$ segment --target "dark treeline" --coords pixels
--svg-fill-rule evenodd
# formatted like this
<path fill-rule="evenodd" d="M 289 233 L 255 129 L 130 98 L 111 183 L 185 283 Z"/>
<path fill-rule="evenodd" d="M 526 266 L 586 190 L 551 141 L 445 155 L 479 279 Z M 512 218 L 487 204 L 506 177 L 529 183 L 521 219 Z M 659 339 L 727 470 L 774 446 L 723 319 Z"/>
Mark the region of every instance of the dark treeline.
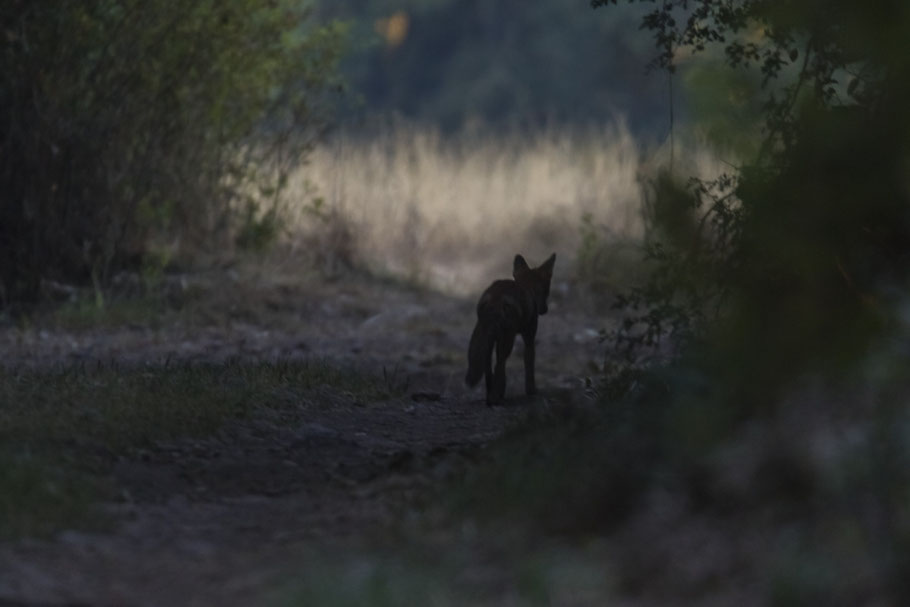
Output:
<path fill-rule="evenodd" d="M 635 133 L 664 138 L 668 129 L 665 77 L 658 73 L 647 73 L 646 60 L 650 52 L 648 38 L 640 34 L 634 12 L 622 10 L 611 18 L 592 12 L 585 1 L 544 0 L 531 3 L 514 0 L 413 0 L 405 2 L 348 0 L 326 0 L 319 3 L 321 12 L 347 21 L 351 26 L 350 47 L 342 67 L 353 91 L 362 96 L 351 114 L 394 113 L 450 131 L 474 125 L 498 129 L 601 123 L 623 117 Z"/>

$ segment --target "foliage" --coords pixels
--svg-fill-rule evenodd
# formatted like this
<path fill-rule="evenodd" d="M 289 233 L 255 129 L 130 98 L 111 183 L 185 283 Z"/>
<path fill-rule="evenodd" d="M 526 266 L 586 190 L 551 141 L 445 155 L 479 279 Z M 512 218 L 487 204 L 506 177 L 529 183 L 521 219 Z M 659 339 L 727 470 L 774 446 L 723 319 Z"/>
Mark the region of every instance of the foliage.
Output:
<path fill-rule="evenodd" d="M 656 465 L 673 470 L 676 481 L 695 507 L 718 512 L 731 507 L 744 517 L 758 504 L 786 520 L 787 533 L 776 517 L 766 534 L 778 543 L 769 552 L 795 565 L 773 573 L 768 598 L 782 604 L 867 601 L 874 595 L 892 602 L 906 593 L 908 479 L 905 471 L 908 376 L 901 345 L 908 335 L 904 314 L 910 254 L 910 196 L 905 167 L 910 154 L 910 120 L 903 109 L 910 95 L 910 62 L 906 44 L 910 30 L 910 11 L 896 2 L 780 2 L 768 0 L 667 0 L 652 6 L 641 25 L 653 34 L 658 53 L 651 65 L 675 73 L 677 66 L 702 52 L 716 64 L 719 48 L 730 71 L 751 75 L 725 78 L 724 83 L 761 82 L 760 140 L 739 150 L 751 150 L 735 173 L 714 182 L 691 180 L 681 187 L 671 172 L 649 184 L 645 212 L 651 223 L 645 250 L 655 269 L 642 285 L 618 298 L 627 317 L 613 337 L 623 357 L 606 365 L 609 411 L 651 421 L 633 430 L 641 440 L 657 440 Z M 738 490 L 722 489 L 725 466 L 743 482 Z M 719 85 L 717 106 L 732 95 Z M 662 377 L 658 393 L 646 378 Z M 858 561 L 868 564 L 862 573 L 852 576 Z M 615 4 L 615 0 L 593 0 L 593 6 Z"/>
<path fill-rule="evenodd" d="M 716 278 L 734 276 L 739 270 L 739 258 L 735 251 L 742 226 L 742 208 L 731 194 L 735 178 L 725 175 L 710 182 L 691 178 L 685 186 L 680 186 L 668 172 L 662 172 L 645 191 L 644 214 L 648 224 L 648 234 L 644 246 L 644 257 L 653 269 L 645 283 L 618 294 L 613 308 L 631 311 L 624 318 L 620 327 L 613 335 L 616 348 L 627 362 L 634 362 L 640 354 L 642 346 L 650 348 L 659 346 L 665 337 L 672 336 L 672 348 L 675 353 L 683 351 L 696 340 L 717 313 L 729 288 L 728 280 Z"/>
<path fill-rule="evenodd" d="M 153 241 L 178 242 L 189 249 L 225 243 L 234 230 L 236 208 L 242 214 L 251 205 L 263 205 L 265 214 L 280 196 L 287 169 L 298 162 L 327 124 L 342 31 L 340 24 L 316 26 L 300 2 L 285 0 L 265 4 L 244 0 L 182 4 L 164 1 L 100 0 L 59 5 L 12 0 L 0 7 L 0 68 L 5 76 L 0 92 L 0 110 L 7 118 L 0 127 L 0 187 L 4 196 L 0 216 L 0 304 L 38 297 L 43 280 L 105 284 L 117 269 L 139 264 Z"/>
<path fill-rule="evenodd" d="M 866 6 L 848 2 L 777 3 L 764 0 L 717 2 L 664 1 L 646 15 L 641 25 L 652 32 L 659 52 L 651 65 L 673 71 L 685 52 L 706 51 L 719 44 L 732 70 L 759 69 L 763 81 L 762 142 L 735 175 L 710 184 L 692 180 L 684 191 L 656 181 L 649 213 L 654 227 L 647 251 L 658 267 L 646 285 L 619 300 L 620 306 L 634 311 L 618 336 L 622 346 L 652 345 L 667 334 L 685 338 L 693 327 L 722 351 L 731 381 L 757 401 L 769 396 L 780 386 L 808 371 L 835 375 L 860 358 L 880 331 L 898 322 L 895 291 L 906 286 L 906 260 L 910 252 L 910 222 L 907 215 L 908 192 L 901 167 L 910 151 L 910 129 L 904 112 L 910 64 L 904 51 L 910 18 L 906 10 L 881 2 Z M 594 7 L 615 2 L 593 0 Z"/>

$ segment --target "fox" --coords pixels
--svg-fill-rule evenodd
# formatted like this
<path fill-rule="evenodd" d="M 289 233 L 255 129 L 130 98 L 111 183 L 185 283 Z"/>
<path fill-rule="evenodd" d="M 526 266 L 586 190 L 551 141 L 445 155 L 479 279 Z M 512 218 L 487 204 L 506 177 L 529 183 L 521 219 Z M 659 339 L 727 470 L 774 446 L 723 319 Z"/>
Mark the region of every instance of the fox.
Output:
<path fill-rule="evenodd" d="M 531 268 L 521 254 L 516 255 L 513 262 L 513 279 L 495 280 L 482 294 L 476 308 L 477 321 L 471 336 L 468 351 L 468 368 L 464 382 L 470 387 L 477 386 L 482 375 L 485 379 L 486 391 L 486 405 L 491 406 L 503 401 L 506 384 L 505 363 L 512 351 L 516 336 L 521 334 L 524 346 L 525 393 L 529 396 L 536 394 L 535 373 L 535 341 L 538 325 L 538 317 L 547 314 L 551 279 L 556 257 L 555 252 L 539 267 Z M 496 353 L 495 369 L 493 365 L 493 351 L 495 347 Z"/>

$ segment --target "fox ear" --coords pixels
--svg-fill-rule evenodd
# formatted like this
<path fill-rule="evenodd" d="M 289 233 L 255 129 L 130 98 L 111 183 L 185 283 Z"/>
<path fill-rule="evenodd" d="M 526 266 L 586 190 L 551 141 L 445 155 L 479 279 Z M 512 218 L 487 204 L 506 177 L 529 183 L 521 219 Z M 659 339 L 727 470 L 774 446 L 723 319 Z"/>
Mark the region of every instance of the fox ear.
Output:
<path fill-rule="evenodd" d="M 513 277 L 515 277 L 518 273 L 531 270 L 524 258 L 520 254 L 515 256 L 513 263 Z"/>
<path fill-rule="evenodd" d="M 552 273 L 556 258 L 556 253 L 554 252 L 538 269 L 544 272 L 548 275 L 552 275 Z"/>

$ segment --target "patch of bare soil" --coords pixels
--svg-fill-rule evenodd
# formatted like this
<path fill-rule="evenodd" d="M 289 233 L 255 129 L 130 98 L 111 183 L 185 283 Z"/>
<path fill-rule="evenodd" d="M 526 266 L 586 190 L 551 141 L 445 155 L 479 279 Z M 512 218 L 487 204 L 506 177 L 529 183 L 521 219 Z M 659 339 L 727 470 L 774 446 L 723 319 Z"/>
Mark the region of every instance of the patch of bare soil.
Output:
<path fill-rule="evenodd" d="M 0 357 L 9 364 L 42 366 L 99 360 L 157 364 L 167 359 L 213 361 L 234 357 L 249 359 L 313 358 L 345 364 L 385 378 L 400 396 L 379 402 L 363 402 L 336 386 L 325 386 L 304 396 L 288 395 L 291 405 L 227 427 L 208 439 L 159 444 L 115 464 L 112 480 L 120 499 L 105 506 L 117 522 L 109 532 L 67 532 L 49 541 L 23 540 L 0 544 L 0 605 L 262 605 L 299 565 L 301 554 L 368 538 L 379 543 L 411 514 L 423 508 L 441 483 L 472 461 L 477 451 L 537 407 L 554 406 L 554 398 L 580 392 L 579 370 L 597 357 L 598 341 L 590 316 L 572 308 L 556 284 L 550 314 L 541 320 L 538 353 L 538 382 L 544 395 L 531 401 L 521 396 L 521 352 L 518 344 L 509 365 L 509 399 L 503 407 L 485 407 L 481 390 L 469 391 L 462 385 L 466 347 L 474 317 L 474 303 L 404 286 L 367 280 L 331 283 L 246 275 L 243 279 L 220 275 L 187 277 L 180 288 L 188 292 L 181 311 L 164 321 L 76 331 L 35 327 L 0 330 Z"/>

